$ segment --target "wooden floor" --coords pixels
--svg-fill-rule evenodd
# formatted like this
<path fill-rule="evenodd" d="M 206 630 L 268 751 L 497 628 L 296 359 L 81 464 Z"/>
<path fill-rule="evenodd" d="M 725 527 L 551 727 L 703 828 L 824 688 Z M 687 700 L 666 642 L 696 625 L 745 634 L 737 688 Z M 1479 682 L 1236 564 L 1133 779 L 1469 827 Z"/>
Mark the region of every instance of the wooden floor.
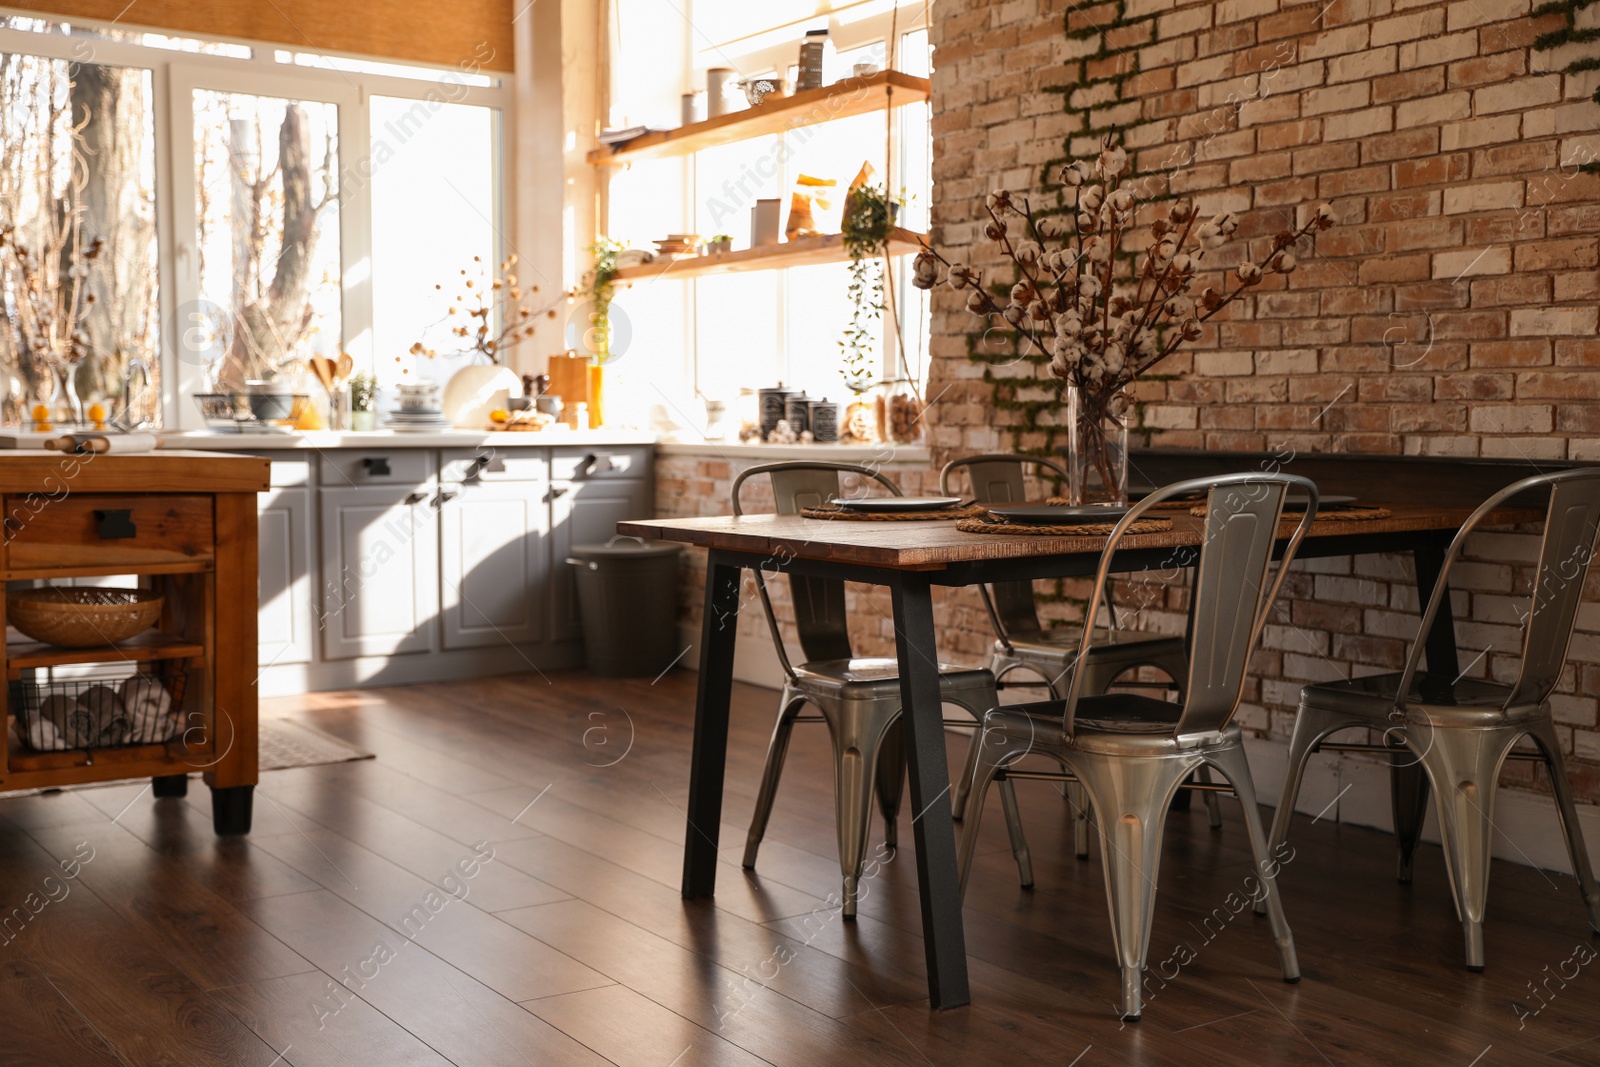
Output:
<path fill-rule="evenodd" d="M 156 799 L 140 784 L 0 800 L 0 905 L 31 915 L 0 938 L 0 1065 L 36 1065 L 619 1065 L 1092 1064 L 1600 1064 L 1600 963 L 1571 877 L 1500 863 L 1493 872 L 1486 974 L 1466 973 L 1439 850 L 1425 846 L 1412 887 L 1394 883 L 1391 838 L 1328 823 L 1298 822 L 1282 882 L 1305 976 L 1297 986 L 1282 984 L 1265 921 L 1227 907 L 1251 872 L 1236 806 L 1214 833 L 1200 811 L 1174 813 L 1166 837 L 1150 963 L 1194 957 L 1153 977 L 1144 1021 L 1122 1025 L 1099 864 L 1070 857 L 1063 800 L 1049 783 L 1019 783 L 1039 885 L 1018 890 L 996 805 L 965 909 L 973 1005 L 937 1014 L 927 1008 L 912 856 L 887 856 L 865 887 L 859 921 L 844 922 L 823 899 L 839 887 L 825 731 L 800 727 L 757 872 L 737 865 L 775 698 L 768 690 L 737 689 L 719 896 L 687 905 L 677 897 L 694 675 L 678 671 L 655 684 L 534 675 L 270 701 L 264 712 L 315 726 L 377 753 L 377 760 L 264 773 L 248 839 L 215 839 L 205 790 L 195 783 L 188 799 Z M 61 881 L 60 863 L 78 854 L 77 878 Z"/>

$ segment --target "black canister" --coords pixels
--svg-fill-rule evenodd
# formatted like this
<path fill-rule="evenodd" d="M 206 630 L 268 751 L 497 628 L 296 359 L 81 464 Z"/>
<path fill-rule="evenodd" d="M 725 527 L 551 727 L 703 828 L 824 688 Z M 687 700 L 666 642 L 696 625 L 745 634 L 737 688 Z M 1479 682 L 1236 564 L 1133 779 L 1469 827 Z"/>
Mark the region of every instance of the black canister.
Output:
<path fill-rule="evenodd" d="M 760 429 L 763 440 L 767 438 L 776 427 L 778 423 L 786 418 L 786 405 L 788 398 L 799 393 L 797 389 L 787 388 L 780 382 L 776 387 L 758 389 Z"/>
<path fill-rule="evenodd" d="M 827 444 L 837 443 L 839 438 L 838 420 L 839 416 L 839 405 L 824 398 L 809 403 L 809 427 L 816 443 Z"/>
<path fill-rule="evenodd" d="M 810 399 L 804 392 L 799 392 L 786 398 L 785 405 L 785 417 L 791 429 L 797 437 L 810 428 Z"/>

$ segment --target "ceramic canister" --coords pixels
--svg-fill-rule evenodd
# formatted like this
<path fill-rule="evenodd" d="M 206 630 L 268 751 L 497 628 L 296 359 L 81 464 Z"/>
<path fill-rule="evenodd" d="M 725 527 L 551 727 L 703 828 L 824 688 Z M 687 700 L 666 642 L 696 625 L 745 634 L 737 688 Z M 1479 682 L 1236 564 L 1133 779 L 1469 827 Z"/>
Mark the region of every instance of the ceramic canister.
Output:
<path fill-rule="evenodd" d="M 810 420 L 809 416 L 811 400 L 805 393 L 800 392 L 785 398 L 785 416 L 796 436 L 810 429 Z"/>
<path fill-rule="evenodd" d="M 811 402 L 809 406 L 809 426 L 815 442 L 821 444 L 837 443 L 839 436 L 839 404 L 824 399 Z"/>
<path fill-rule="evenodd" d="M 764 439 L 775 429 L 778 423 L 786 418 L 786 404 L 789 397 L 797 394 L 800 390 L 784 387 L 781 382 L 775 388 L 758 389 L 761 434 Z"/>

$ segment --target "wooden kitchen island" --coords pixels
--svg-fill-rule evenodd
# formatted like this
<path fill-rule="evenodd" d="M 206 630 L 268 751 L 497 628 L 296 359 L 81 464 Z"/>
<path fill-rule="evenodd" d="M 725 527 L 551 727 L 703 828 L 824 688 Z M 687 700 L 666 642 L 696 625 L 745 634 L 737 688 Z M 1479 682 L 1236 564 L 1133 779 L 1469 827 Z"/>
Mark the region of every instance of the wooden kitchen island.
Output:
<path fill-rule="evenodd" d="M 214 827 L 219 835 L 249 832 L 253 791 L 258 778 L 257 697 L 257 494 L 268 489 L 268 461 L 257 457 L 173 450 L 139 454 L 73 455 L 19 449 L 0 455 L 0 493 L 4 514 L 0 566 L 9 589 L 41 581 L 65 585 L 73 578 L 134 576 L 121 584 L 151 588 L 164 596 L 162 616 L 153 629 L 122 643 L 94 648 L 58 648 L 27 639 L 7 626 L 3 653 L 7 733 L 0 755 L 0 792 L 150 776 L 157 796 L 183 795 L 189 773 L 202 772 L 213 796 Z M 165 743 L 111 745 L 36 752 L 18 722 L 17 694 L 54 686 L 57 669 L 82 672 L 87 665 L 182 679 L 169 690 L 183 729 Z M 0 623 L 7 611 L 0 597 Z"/>

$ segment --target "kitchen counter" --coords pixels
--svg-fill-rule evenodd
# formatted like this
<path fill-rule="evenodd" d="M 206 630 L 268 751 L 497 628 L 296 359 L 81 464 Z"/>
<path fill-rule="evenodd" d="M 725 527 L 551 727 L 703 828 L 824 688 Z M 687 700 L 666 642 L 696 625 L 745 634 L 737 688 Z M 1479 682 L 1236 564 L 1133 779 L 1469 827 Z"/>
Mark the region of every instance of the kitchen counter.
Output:
<path fill-rule="evenodd" d="M 212 451 L 274 451 L 389 448 L 396 447 L 422 448 L 537 447 L 644 445 L 655 443 L 655 435 L 645 431 L 600 429 L 585 431 L 495 432 L 461 430 L 409 433 L 388 431 L 356 432 L 315 431 L 307 432 L 155 431 L 162 449 L 186 449 Z M 74 431 L 63 430 L 47 433 L 13 430 L 0 435 L 0 448 L 41 448 L 46 440 Z"/>
<path fill-rule="evenodd" d="M 382 430 L 369 432 L 316 431 L 289 433 L 239 433 L 227 431 L 163 431 L 159 433 L 162 448 L 199 448 L 227 451 L 237 450 L 364 449 L 393 447 L 472 448 L 486 445 L 496 447 L 553 447 L 599 445 L 646 445 L 655 443 L 655 435 L 644 431 L 598 429 L 585 431 L 494 432 L 462 430 L 400 433 Z"/>

